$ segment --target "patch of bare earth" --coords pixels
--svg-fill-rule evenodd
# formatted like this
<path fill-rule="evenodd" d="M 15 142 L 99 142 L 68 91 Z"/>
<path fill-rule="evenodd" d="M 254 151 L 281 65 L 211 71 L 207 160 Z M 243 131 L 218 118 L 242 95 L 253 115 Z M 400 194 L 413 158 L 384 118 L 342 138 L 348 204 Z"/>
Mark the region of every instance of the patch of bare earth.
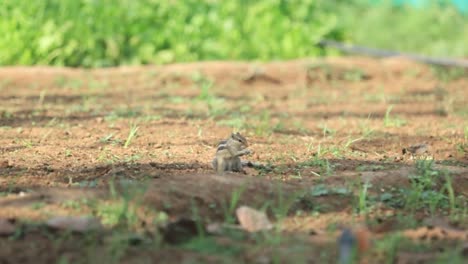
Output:
<path fill-rule="evenodd" d="M 365 224 L 373 241 L 403 230 L 398 218 L 408 214 L 403 208 L 391 207 L 378 201 L 369 216 L 356 215 L 358 188 L 363 182 L 371 183 L 369 193 L 378 197 L 387 191 L 411 186 L 409 177 L 416 173 L 414 157 L 402 153 L 403 148 L 426 142 L 429 146 L 428 156 L 434 159 L 436 169 L 448 172 L 452 180 L 455 196 L 466 200 L 468 185 L 468 89 L 467 74 L 443 82 L 430 67 L 399 59 L 336 58 L 320 60 L 302 60 L 256 64 L 244 62 L 206 62 L 160 66 L 126 67 L 90 70 L 40 67 L 0 67 L 0 218 L 13 222 L 18 231 L 13 234 L 0 236 L 0 263 L 50 263 L 65 259 L 72 263 L 92 259 L 96 262 L 117 261 L 136 263 L 165 259 L 167 263 L 184 262 L 254 262 L 265 263 L 295 259 L 299 262 L 335 261 L 337 253 L 336 240 L 341 227 Z M 191 242 L 186 246 L 172 246 L 161 240 L 153 225 L 143 219 L 138 229 L 152 238 L 149 244 L 143 239 L 137 243 L 113 248 L 121 240 L 112 236 L 112 229 L 91 237 L 84 234 L 65 234 L 36 225 L 55 215 L 99 215 L 92 205 L 75 206 L 70 201 L 114 199 L 116 193 L 124 193 L 128 188 L 140 197 L 138 206 L 165 213 L 170 221 L 183 218 L 202 219 L 203 224 L 220 223 L 233 216 L 235 207 L 245 205 L 265 210 L 278 228 L 270 234 L 254 234 L 228 235 L 214 235 L 207 246 Z M 240 130 L 247 138 L 254 153 L 246 158 L 264 166 L 260 168 L 246 168 L 246 174 L 215 175 L 210 166 L 217 143 L 235 130 Z M 434 213 L 455 229 L 465 231 L 468 225 L 466 219 L 449 219 L 446 208 Z M 418 225 L 431 216 L 426 209 L 415 216 Z M 318 186 L 352 191 L 316 193 Z M 221 252 L 199 250 L 206 247 L 230 248 Z M 402 259 L 411 259 L 411 253 L 401 252 Z M 138 129 L 135 137 L 128 137 L 133 127 Z"/>

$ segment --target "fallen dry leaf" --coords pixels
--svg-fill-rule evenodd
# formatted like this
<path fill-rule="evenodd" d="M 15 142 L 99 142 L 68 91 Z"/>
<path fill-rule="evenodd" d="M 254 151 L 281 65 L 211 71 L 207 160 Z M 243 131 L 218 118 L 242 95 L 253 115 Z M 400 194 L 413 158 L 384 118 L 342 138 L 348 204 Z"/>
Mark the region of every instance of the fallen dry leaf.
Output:
<path fill-rule="evenodd" d="M 265 213 L 259 211 L 249 207 L 245 206 L 240 206 L 236 211 L 236 215 L 242 228 L 249 232 L 255 232 L 263 230 L 270 230 L 273 226 L 267 217 Z"/>
<path fill-rule="evenodd" d="M 57 229 L 73 231 L 78 232 L 84 232 L 94 230 L 98 230 L 102 228 L 101 222 L 96 218 L 85 216 L 57 216 L 48 220 L 46 224 L 50 227 Z"/>
<path fill-rule="evenodd" d="M 0 218 L 0 235 L 10 235 L 14 233 L 15 231 L 15 226 L 7 219 Z"/>

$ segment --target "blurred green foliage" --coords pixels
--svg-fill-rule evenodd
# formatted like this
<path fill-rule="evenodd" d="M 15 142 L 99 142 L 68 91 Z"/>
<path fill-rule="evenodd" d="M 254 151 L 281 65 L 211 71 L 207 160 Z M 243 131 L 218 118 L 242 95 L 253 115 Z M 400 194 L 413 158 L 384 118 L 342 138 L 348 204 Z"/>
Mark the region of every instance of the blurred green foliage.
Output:
<path fill-rule="evenodd" d="M 390 0 L 353 0 L 349 1 L 341 0 L 330 0 L 329 9 L 339 17 L 337 26 L 339 31 L 345 32 L 345 38 L 356 44 L 376 48 L 408 52 L 431 56 L 468 58 L 468 14 L 462 14 L 450 0 L 424 0 L 425 5 L 417 6 L 408 4 L 392 5 Z M 378 2 L 373 4 L 369 2 Z"/>
<path fill-rule="evenodd" d="M 0 0 L 0 65 L 44 65 L 98 67 L 128 64 L 162 63 L 204 60 L 271 60 L 323 55 L 334 50 L 325 50 L 315 44 L 323 38 L 346 41 L 370 47 L 393 49 L 430 55 L 467 57 L 468 51 L 468 16 L 464 16 L 449 6 L 434 5 L 423 8 L 405 6 L 395 7 L 383 3 L 372 5 L 370 0 L 180 0 L 44 0 L 39 1 L 23 0 Z"/>
<path fill-rule="evenodd" d="M 336 30 L 336 17 L 324 11 L 320 6 L 323 1 L 309 0 L 260 0 L 256 1 L 242 0 L 195 0 L 173 1 L 149 0 L 50 0 L 37 1 L 23 0 L 1 0 L 0 5 L 0 64 L 38 64 L 95 67 L 124 64 L 163 63 L 178 61 L 211 60 L 216 59 L 282 59 L 318 55 L 323 51 L 314 44 L 324 37 L 340 38 L 340 32 Z"/>

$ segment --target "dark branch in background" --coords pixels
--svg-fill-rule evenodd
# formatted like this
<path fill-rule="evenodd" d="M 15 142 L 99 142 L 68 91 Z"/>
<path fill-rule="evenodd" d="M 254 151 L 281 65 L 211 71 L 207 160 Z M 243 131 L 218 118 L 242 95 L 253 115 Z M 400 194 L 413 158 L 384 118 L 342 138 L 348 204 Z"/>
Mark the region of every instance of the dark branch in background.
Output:
<path fill-rule="evenodd" d="M 359 46 L 346 44 L 330 40 L 323 40 L 318 43 L 318 45 L 323 46 L 335 48 L 344 52 L 348 53 L 352 53 L 363 54 L 368 56 L 379 57 L 387 57 L 398 56 L 410 59 L 416 61 L 428 64 L 443 66 L 460 67 L 464 68 L 468 68 L 468 60 L 453 59 L 447 58 L 437 58 L 419 55 L 415 54 L 403 53 L 394 51 L 384 50 L 377 49 Z"/>

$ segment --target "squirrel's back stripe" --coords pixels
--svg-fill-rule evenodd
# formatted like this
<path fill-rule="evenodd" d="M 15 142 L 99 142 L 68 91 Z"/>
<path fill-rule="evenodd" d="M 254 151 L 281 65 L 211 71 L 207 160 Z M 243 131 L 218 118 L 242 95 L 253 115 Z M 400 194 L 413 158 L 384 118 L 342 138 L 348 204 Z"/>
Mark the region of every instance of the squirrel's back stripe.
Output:
<path fill-rule="evenodd" d="M 220 144 L 219 146 L 218 144 L 217 152 L 221 150 L 227 149 L 227 146 L 224 144 Z"/>

